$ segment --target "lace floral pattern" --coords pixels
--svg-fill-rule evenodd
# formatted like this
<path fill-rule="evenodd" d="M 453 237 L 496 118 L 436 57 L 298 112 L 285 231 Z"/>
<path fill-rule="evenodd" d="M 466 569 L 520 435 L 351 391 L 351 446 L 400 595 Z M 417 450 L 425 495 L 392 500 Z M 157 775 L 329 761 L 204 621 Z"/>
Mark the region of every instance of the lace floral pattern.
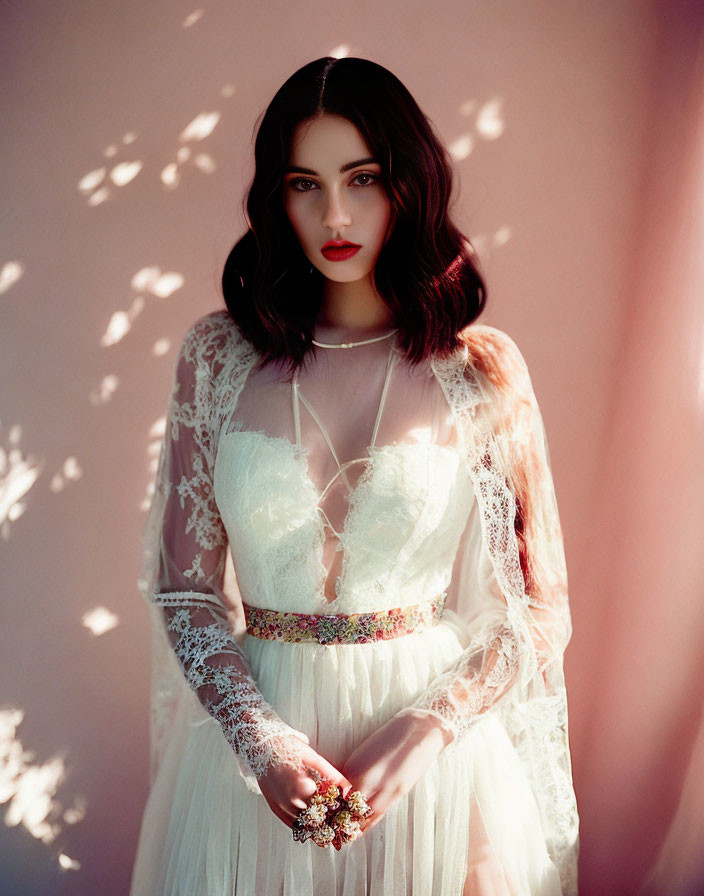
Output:
<path fill-rule="evenodd" d="M 543 425 L 525 362 L 509 336 L 489 327 L 475 327 L 461 364 L 454 358 L 432 362 L 453 413 L 478 501 L 483 537 L 505 602 L 503 620 L 475 636 L 455 664 L 435 680 L 414 705 L 440 718 L 458 742 L 488 711 L 500 711 L 528 767 L 544 821 L 549 852 L 559 869 L 564 893 L 576 893 L 576 850 L 578 822 L 569 758 L 565 696 L 561 657 L 571 632 L 563 545 Z"/>
<path fill-rule="evenodd" d="M 245 656 L 229 625 L 222 591 L 226 555 L 227 537 L 213 494 L 212 469 L 214 461 L 212 429 L 214 403 L 213 373 L 243 356 L 234 343 L 233 332 L 221 315 L 212 315 L 198 322 L 186 337 L 181 348 L 169 409 L 169 422 L 160 460 L 156 493 L 147 529 L 153 539 L 158 530 L 158 549 L 147 552 L 141 584 L 143 592 L 152 605 L 161 609 L 165 634 L 187 682 L 207 712 L 220 724 L 225 738 L 256 778 L 263 775 L 274 762 L 301 765 L 297 747 L 301 743 L 260 694 Z M 163 722 L 159 715 L 169 710 L 169 694 L 163 687 L 155 687 L 156 740 Z"/>

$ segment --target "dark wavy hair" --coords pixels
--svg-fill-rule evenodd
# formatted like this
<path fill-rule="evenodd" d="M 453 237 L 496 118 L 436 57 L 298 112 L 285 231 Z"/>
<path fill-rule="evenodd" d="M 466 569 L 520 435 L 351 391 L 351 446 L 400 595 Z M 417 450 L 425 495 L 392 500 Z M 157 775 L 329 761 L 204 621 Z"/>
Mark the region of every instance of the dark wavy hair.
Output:
<path fill-rule="evenodd" d="M 472 246 L 450 220 L 448 210 L 452 189 L 452 171 L 448 156 L 429 121 L 402 82 L 382 66 L 366 59 L 324 57 L 304 65 L 282 85 L 265 111 L 255 139 L 255 174 L 244 201 L 250 228 L 235 245 L 227 258 L 222 279 L 223 296 L 231 317 L 261 357 L 261 364 L 274 360 L 294 368 L 302 364 L 308 352 L 315 351 L 311 341 L 322 301 L 323 275 L 310 264 L 285 213 L 282 188 L 294 130 L 300 122 L 328 113 L 343 117 L 356 126 L 382 168 L 382 180 L 390 199 L 393 229 L 378 258 L 373 273 L 375 288 L 393 315 L 400 346 L 409 362 L 416 363 L 433 354 L 445 355 L 460 345 L 460 332 L 480 315 L 486 300 L 486 289 Z"/>

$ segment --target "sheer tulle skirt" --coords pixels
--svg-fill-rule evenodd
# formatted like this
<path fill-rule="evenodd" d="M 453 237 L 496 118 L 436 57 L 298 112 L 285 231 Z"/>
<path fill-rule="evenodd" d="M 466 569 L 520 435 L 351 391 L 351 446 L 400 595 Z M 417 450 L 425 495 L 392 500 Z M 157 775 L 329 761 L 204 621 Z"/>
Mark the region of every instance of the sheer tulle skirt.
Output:
<path fill-rule="evenodd" d="M 262 796 L 247 788 L 228 743 L 194 697 L 185 687 L 175 726 L 145 810 L 130 896 L 301 896 L 459 896 L 463 893 L 479 896 L 560 896 L 558 875 L 547 854 L 535 803 L 518 759 L 498 717 L 487 717 L 459 742 L 452 744 L 437 757 L 421 780 L 366 835 L 338 851 L 293 841 L 290 830 L 273 814 Z M 337 767 L 372 732 L 414 699 L 462 650 L 466 641 L 460 621 L 450 610 L 440 624 L 427 631 L 370 645 L 297 645 L 245 637 L 245 647 L 261 691 L 288 723 L 307 734 L 313 747 Z"/>

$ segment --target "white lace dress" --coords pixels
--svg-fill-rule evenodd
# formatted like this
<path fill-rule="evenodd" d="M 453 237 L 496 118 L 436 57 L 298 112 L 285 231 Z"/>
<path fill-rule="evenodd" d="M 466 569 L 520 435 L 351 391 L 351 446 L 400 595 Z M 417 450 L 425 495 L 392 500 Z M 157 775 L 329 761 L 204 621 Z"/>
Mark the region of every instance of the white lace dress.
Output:
<path fill-rule="evenodd" d="M 182 345 L 146 539 L 142 590 L 150 604 L 154 628 L 153 735 L 152 786 L 142 825 L 130 896 L 280 896 L 539 894 L 575 893 L 576 818 L 566 746 L 561 654 L 570 629 L 565 603 L 553 598 L 561 560 L 545 571 L 542 602 L 521 583 L 525 609 L 515 615 L 511 589 L 520 560 L 515 542 L 502 545 L 500 515 L 517 509 L 500 507 L 511 492 L 503 469 L 501 495 L 489 496 L 488 480 L 472 465 L 454 369 L 446 359 L 412 367 L 403 361 L 392 337 L 352 349 L 317 349 L 316 358 L 291 381 L 271 367 L 257 368 L 255 355 L 223 311 L 197 321 Z M 418 783 L 363 837 L 336 850 L 296 841 L 264 801 L 253 773 L 285 755 L 289 727 L 306 733 L 313 748 L 339 769 L 357 746 L 401 709 L 411 706 L 433 714 L 455 735 Z M 370 643 L 295 643 L 252 636 L 244 631 L 242 604 L 287 613 L 348 615 L 411 607 L 445 594 L 444 611 L 438 622 L 414 633 Z M 492 424 L 493 466 L 509 460 Z M 543 480 L 533 483 L 534 496 L 544 491 L 547 457 L 540 455 Z M 517 351 L 505 335 L 481 327 L 486 333 Z M 467 392 L 474 408 L 478 400 L 477 379 Z M 494 521 L 487 525 L 487 501 L 492 501 Z M 485 471 L 489 449 L 484 441 L 481 457 Z M 486 431 L 473 411 L 473 427 Z"/>

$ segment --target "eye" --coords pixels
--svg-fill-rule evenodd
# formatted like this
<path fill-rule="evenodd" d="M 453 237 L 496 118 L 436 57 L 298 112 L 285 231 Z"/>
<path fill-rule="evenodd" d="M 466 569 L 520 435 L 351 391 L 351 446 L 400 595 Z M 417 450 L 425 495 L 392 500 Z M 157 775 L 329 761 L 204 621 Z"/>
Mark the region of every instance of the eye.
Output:
<path fill-rule="evenodd" d="M 289 186 L 293 189 L 300 192 L 310 192 L 316 185 L 313 181 L 308 178 L 297 177 L 289 181 Z"/>
<path fill-rule="evenodd" d="M 363 187 L 371 186 L 379 180 L 381 176 L 372 172 L 361 172 L 353 178 L 353 181 L 359 181 L 359 179 L 366 179 L 366 182 L 358 184 Z"/>

